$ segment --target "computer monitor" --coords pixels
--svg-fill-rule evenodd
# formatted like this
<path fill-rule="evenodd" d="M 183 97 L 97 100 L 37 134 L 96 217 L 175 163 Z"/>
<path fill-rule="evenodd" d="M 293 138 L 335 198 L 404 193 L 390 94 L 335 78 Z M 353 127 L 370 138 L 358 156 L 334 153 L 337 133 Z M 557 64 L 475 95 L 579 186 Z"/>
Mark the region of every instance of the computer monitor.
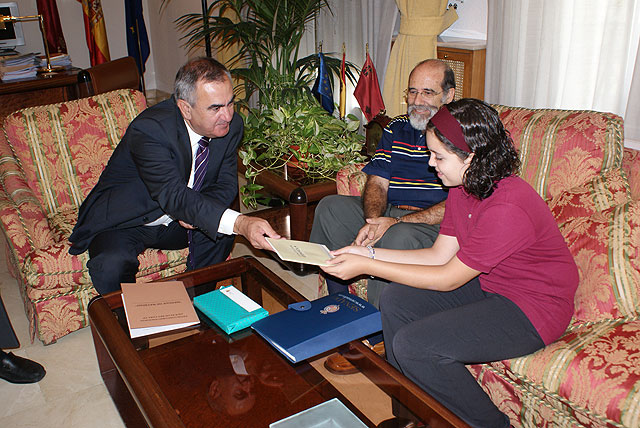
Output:
<path fill-rule="evenodd" d="M 5 29 L 0 29 L 0 50 L 12 49 L 17 46 L 21 46 L 25 44 L 21 22 L 5 22 Z M 17 2 L 0 2 L 0 15 L 9 16 L 20 16 L 18 8 Z"/>

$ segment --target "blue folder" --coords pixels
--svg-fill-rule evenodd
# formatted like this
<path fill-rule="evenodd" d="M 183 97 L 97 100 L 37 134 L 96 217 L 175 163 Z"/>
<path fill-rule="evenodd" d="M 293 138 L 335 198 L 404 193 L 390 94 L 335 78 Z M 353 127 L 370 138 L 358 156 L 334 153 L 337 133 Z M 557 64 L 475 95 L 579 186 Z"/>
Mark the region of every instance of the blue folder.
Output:
<path fill-rule="evenodd" d="M 228 286 L 194 297 L 193 302 L 195 306 L 224 331 L 229 334 L 248 327 L 254 322 L 268 316 L 268 312 L 244 295 L 236 290 L 232 290 L 238 293 L 245 299 L 256 306 L 256 310 L 248 311 L 225 294 L 223 290 L 234 286 Z"/>
<path fill-rule="evenodd" d="M 356 296 L 345 293 L 337 293 L 309 302 L 303 302 L 289 305 L 289 309 L 269 316 L 253 324 L 252 328 L 293 363 L 298 362 L 317 355 L 349 342 L 378 332 L 382 329 L 380 313 L 374 306 Z"/>

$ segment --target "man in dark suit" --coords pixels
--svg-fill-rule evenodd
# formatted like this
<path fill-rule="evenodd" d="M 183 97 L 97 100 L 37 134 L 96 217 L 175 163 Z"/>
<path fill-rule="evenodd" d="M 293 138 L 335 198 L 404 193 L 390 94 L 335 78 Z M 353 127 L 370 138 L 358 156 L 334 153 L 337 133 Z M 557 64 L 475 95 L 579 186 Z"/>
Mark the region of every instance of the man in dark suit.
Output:
<path fill-rule="evenodd" d="M 244 235 L 254 247 L 261 249 L 271 248 L 263 235 L 275 238 L 280 237 L 265 220 L 242 215 L 228 208 L 237 194 L 237 147 L 243 136 L 243 121 L 234 110 L 234 96 L 230 74 L 223 65 L 211 58 L 198 58 L 187 63 L 178 71 L 172 98 L 147 109 L 134 119 L 111 157 L 97 184 L 80 207 L 78 221 L 70 237 L 72 254 L 79 254 L 89 249 L 88 269 L 95 288 L 102 294 L 119 289 L 122 282 L 134 282 L 139 265 L 137 256 L 146 248 L 175 249 L 189 247 L 188 269 L 194 269 L 223 261 L 228 257 L 236 234 Z"/>

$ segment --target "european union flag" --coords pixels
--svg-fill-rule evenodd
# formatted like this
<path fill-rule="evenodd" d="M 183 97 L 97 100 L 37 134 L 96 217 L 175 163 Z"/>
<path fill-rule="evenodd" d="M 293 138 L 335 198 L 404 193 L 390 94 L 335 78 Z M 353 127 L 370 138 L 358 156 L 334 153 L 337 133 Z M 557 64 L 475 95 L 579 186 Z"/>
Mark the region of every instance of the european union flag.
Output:
<path fill-rule="evenodd" d="M 312 93 L 314 94 L 325 110 L 332 114 L 335 108 L 332 91 L 330 77 L 325 67 L 324 58 L 323 54 L 319 52 L 319 59 L 318 76 L 312 89 Z"/>
<path fill-rule="evenodd" d="M 150 47 L 145 24 L 143 15 L 142 0 L 125 0 L 125 14 L 127 37 L 127 43 L 128 55 L 135 59 L 141 77 L 144 73 L 145 69 L 145 64 L 149 56 L 150 51 Z"/>

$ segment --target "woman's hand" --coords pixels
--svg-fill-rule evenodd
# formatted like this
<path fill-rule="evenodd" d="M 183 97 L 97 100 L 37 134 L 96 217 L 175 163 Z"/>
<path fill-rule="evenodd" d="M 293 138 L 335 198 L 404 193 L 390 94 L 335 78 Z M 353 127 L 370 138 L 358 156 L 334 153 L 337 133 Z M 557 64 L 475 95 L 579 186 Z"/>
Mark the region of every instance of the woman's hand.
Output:
<path fill-rule="evenodd" d="M 367 273 L 368 267 L 372 260 L 369 257 L 369 251 L 366 247 L 358 246 L 349 246 L 330 252 L 336 257 L 328 261 L 329 266 L 321 266 L 321 269 L 325 272 L 340 279 L 347 280 L 359 275 Z"/>

